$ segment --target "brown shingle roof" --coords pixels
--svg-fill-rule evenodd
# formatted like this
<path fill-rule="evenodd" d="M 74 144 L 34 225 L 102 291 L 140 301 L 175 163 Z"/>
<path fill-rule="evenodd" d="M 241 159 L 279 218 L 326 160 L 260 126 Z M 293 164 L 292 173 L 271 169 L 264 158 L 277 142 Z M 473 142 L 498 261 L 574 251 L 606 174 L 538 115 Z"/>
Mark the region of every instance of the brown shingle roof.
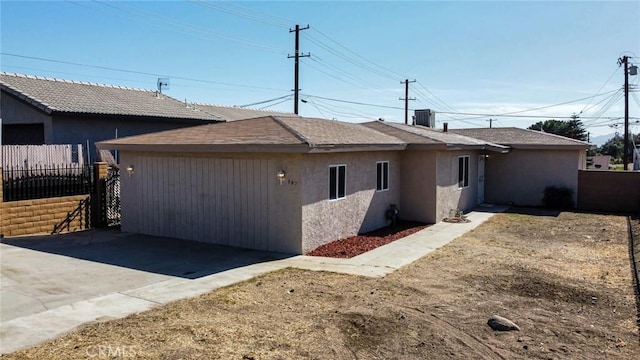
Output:
<path fill-rule="evenodd" d="M 49 114 L 56 112 L 67 113 L 115 115 L 186 119 L 209 121 L 222 121 L 221 117 L 188 107 L 184 103 L 162 94 L 157 97 L 155 91 L 89 83 L 4 73 L 0 73 L 0 83 L 2 90 L 7 92 L 28 102 Z"/>
<path fill-rule="evenodd" d="M 588 149 L 591 145 L 589 143 L 556 135 L 533 130 L 510 127 L 506 128 L 484 128 L 458 129 L 448 130 L 451 132 L 508 146 L 515 148 L 537 148 L 560 147 L 575 147 Z"/>
<path fill-rule="evenodd" d="M 364 127 L 360 124 L 350 123 L 338 121 L 314 118 L 303 118 L 288 116 L 278 116 L 277 118 L 284 124 L 306 139 L 308 143 L 314 146 L 351 145 L 404 145 L 403 141 L 395 137 Z"/>
<path fill-rule="evenodd" d="M 268 116 L 296 116 L 295 114 L 270 110 L 265 110 L 245 108 L 215 105 L 208 104 L 196 103 L 192 104 L 197 109 L 219 117 L 227 121 L 234 121 L 254 118 Z"/>
<path fill-rule="evenodd" d="M 449 132 L 445 132 L 422 126 L 417 126 L 394 123 L 376 121 L 363 124 L 365 126 L 395 137 L 410 145 L 421 145 L 447 147 L 485 148 L 497 151 L 507 151 L 506 147 L 487 141 Z"/>
<path fill-rule="evenodd" d="M 97 144 L 100 149 L 171 151 L 295 151 L 305 152 L 319 150 L 351 151 L 360 148 L 377 148 L 402 149 L 406 146 L 401 140 L 355 124 L 329 120 L 288 116 L 281 117 L 269 116 L 253 119 L 241 120 L 224 123 L 199 126 L 103 141 Z"/>

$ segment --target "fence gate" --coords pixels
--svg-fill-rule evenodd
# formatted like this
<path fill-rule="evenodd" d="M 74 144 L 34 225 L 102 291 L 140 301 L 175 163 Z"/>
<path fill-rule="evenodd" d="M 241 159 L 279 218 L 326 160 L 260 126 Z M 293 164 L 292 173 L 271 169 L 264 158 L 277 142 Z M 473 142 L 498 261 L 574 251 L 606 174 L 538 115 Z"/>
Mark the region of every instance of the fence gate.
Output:
<path fill-rule="evenodd" d="M 107 176 L 105 180 L 105 185 L 103 188 L 102 200 L 103 207 L 102 211 L 103 217 L 103 223 L 109 226 L 113 226 L 120 225 L 121 218 L 120 193 L 120 170 L 114 167 L 110 167 L 107 172 Z"/>

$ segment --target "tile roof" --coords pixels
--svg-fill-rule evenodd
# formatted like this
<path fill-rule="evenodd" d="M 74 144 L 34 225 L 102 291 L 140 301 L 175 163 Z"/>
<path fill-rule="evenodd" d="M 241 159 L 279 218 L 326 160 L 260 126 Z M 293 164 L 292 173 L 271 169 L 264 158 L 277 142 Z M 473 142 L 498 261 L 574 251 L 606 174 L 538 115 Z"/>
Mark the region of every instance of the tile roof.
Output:
<path fill-rule="evenodd" d="M 28 102 L 49 114 L 54 112 L 67 113 L 115 115 L 169 118 L 186 119 L 208 121 L 223 121 L 220 117 L 185 105 L 184 103 L 163 94 L 157 96 L 155 91 L 99 84 L 4 73 L 0 74 L 0 85 L 2 89 Z"/>
<path fill-rule="evenodd" d="M 297 116 L 296 114 L 277 111 L 246 108 L 214 105 L 199 103 L 192 103 L 196 109 L 200 110 L 219 117 L 227 121 L 234 121 L 267 116 Z"/>
<path fill-rule="evenodd" d="M 241 120 L 217 124 L 211 124 L 103 141 L 97 144 L 100 149 L 179 151 L 282 151 L 287 148 L 296 151 L 337 150 L 378 147 L 397 149 L 402 149 L 406 146 L 401 140 L 355 124 L 329 120 L 291 116 L 268 116 L 260 118 Z"/>
<path fill-rule="evenodd" d="M 363 124 L 365 126 L 395 137 L 410 145 L 440 145 L 450 147 L 486 147 L 499 151 L 508 149 L 506 147 L 487 141 L 450 132 L 446 132 L 422 126 L 417 126 L 386 122 L 376 121 Z"/>
<path fill-rule="evenodd" d="M 528 148 L 563 147 L 581 147 L 588 148 L 591 146 L 589 143 L 553 134 L 532 130 L 510 127 L 503 128 L 482 128 L 460 129 L 450 129 L 449 131 L 455 133 L 516 148 Z"/>

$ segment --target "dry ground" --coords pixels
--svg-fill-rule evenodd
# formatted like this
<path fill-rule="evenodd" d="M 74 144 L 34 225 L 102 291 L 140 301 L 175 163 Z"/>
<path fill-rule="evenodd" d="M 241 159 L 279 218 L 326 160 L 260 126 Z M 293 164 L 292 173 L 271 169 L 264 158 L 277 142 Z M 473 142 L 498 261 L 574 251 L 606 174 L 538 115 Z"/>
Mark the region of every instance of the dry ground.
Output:
<path fill-rule="evenodd" d="M 98 350 L 151 359 L 376 359 L 502 359 L 522 358 L 545 359 L 567 358 L 596 359 L 609 358 L 640 359 L 640 348 L 630 267 L 625 217 L 564 212 L 560 213 L 521 210 L 517 213 L 498 214 L 475 230 L 416 262 L 382 279 L 288 269 L 272 273 L 192 299 L 180 301 L 123 319 L 90 325 L 53 341 L 7 356 L 12 359 L 54 359 L 97 358 Z M 493 313 L 508 317 L 522 327 L 520 332 L 496 333 L 485 324 Z"/>

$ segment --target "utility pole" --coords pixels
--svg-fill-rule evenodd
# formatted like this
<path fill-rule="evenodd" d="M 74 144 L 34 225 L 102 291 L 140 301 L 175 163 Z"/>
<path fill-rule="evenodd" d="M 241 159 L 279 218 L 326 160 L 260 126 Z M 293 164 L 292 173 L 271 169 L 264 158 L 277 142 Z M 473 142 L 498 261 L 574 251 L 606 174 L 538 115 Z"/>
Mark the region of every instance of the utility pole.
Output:
<path fill-rule="evenodd" d="M 487 120 L 489 123 L 489 128 L 493 128 L 492 127 L 493 120 L 494 121 L 496 120 L 489 118 L 491 119 Z"/>
<path fill-rule="evenodd" d="M 407 78 L 405 81 L 401 81 L 401 84 L 405 83 L 405 97 L 403 98 L 399 98 L 399 100 L 404 100 L 405 104 L 405 124 L 408 124 L 408 101 L 411 100 L 416 100 L 416 98 L 409 98 L 409 83 L 412 83 L 417 81 L 415 79 L 410 82 Z"/>
<path fill-rule="evenodd" d="M 623 169 L 628 171 L 629 135 L 629 105 L 628 101 L 629 93 L 628 77 L 629 73 L 628 61 L 629 57 L 628 56 L 624 56 L 618 59 L 618 66 L 624 65 L 624 86 L 625 108 L 624 132 L 623 157 Z M 634 75 L 637 70 L 634 68 Z"/>
<path fill-rule="evenodd" d="M 310 53 L 304 54 L 300 54 L 299 49 L 299 31 L 309 29 L 309 25 L 303 28 L 296 24 L 295 29 L 289 29 L 289 32 L 295 32 L 295 54 L 292 56 L 288 54 L 288 58 L 294 58 L 294 94 L 294 112 L 297 116 L 298 113 L 299 90 L 299 57 L 310 57 Z"/>

